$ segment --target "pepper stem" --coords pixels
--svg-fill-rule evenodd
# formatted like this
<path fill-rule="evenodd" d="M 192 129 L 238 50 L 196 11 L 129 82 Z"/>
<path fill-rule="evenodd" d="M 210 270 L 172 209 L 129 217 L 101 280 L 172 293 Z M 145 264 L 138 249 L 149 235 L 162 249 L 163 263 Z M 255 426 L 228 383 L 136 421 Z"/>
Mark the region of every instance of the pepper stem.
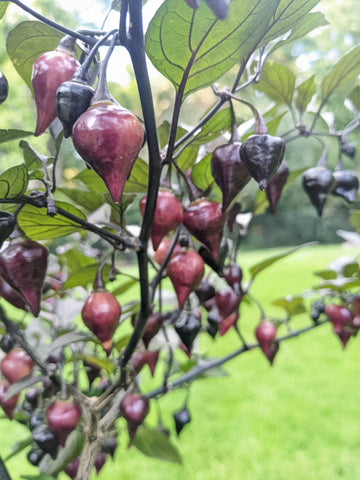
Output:
<path fill-rule="evenodd" d="M 98 82 L 91 104 L 92 105 L 103 102 L 109 102 L 114 103 L 114 100 L 110 94 L 107 85 L 107 76 L 106 72 L 108 63 L 111 56 L 113 52 L 116 42 L 118 38 L 118 34 L 115 34 L 112 39 L 110 46 L 104 59 L 101 63 Z"/>

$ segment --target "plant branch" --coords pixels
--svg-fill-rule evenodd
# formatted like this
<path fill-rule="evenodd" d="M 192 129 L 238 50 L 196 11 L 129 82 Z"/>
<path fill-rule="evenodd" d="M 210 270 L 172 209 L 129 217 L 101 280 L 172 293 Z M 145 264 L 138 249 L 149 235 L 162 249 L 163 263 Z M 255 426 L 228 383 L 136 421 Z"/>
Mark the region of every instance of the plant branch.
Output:
<path fill-rule="evenodd" d="M 190 370 L 185 374 L 173 382 L 169 382 L 168 385 L 163 385 L 145 395 L 150 399 L 164 394 L 171 389 L 181 386 L 198 377 L 205 372 L 211 369 L 222 365 L 236 357 L 246 352 L 260 347 L 258 343 L 245 345 L 224 356 L 209 362 L 200 363 Z M 296 337 L 327 323 L 328 323 L 328 319 L 317 323 L 292 332 L 291 332 L 284 336 L 276 339 L 278 342 L 282 342 L 292 338 Z"/>

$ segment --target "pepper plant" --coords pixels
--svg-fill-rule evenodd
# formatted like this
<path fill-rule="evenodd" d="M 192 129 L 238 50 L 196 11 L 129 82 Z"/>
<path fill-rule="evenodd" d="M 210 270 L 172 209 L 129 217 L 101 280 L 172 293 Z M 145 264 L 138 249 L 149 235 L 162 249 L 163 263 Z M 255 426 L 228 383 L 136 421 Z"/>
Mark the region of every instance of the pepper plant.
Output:
<path fill-rule="evenodd" d="M 284 312 L 277 319 L 267 316 L 261 299 L 252 295 L 252 284 L 262 271 L 303 246 L 299 246 L 251 267 L 245 283 L 238 257 L 246 231 L 240 215 L 245 212 L 250 220 L 269 207 L 273 215 L 284 188 L 295 188 L 295 179 L 302 176 L 304 200 L 314 204 L 314 215 L 325 215 L 327 195 L 335 195 L 350 203 L 355 200 L 359 184 L 356 171 L 343 170 L 343 156 L 357 157 L 348 137 L 359 126 L 360 86 L 355 84 L 360 73 L 360 45 L 338 61 L 323 79 L 308 78 L 299 84 L 290 68 L 272 61 L 278 50 L 327 22 L 321 13 L 312 11 L 320 0 L 163 0 L 144 33 L 141 0 L 113 1 L 111 7 L 120 19 L 118 30 L 72 30 L 42 15 L 19 0 L 0 3 L 0 18 L 6 23 L 10 10 L 20 8 L 35 18 L 18 24 L 9 33 L 6 50 L 16 69 L 34 95 L 34 132 L 0 127 L 0 142 L 18 141 L 22 161 L 0 173 L 0 277 L 1 374 L 0 404 L 8 419 L 26 424 L 30 434 L 10 456 L 25 450 L 30 463 L 39 467 L 39 478 L 56 478 L 63 470 L 71 479 L 88 480 L 94 468 L 99 473 L 107 458 L 114 454 L 119 430 L 127 430 L 129 445 L 145 454 L 180 463 L 182 458 L 171 440 L 192 420 L 188 394 L 183 406 L 174 409 L 174 425 L 164 426 L 155 403 L 175 388 L 189 388 L 198 379 L 237 356 L 259 347 L 272 365 L 282 342 L 330 322 L 343 347 L 360 329 L 359 263 L 355 260 L 338 271 L 321 272 L 322 283 L 312 290 L 274 301 Z M 108 61 L 118 49 L 126 49 L 130 55 L 142 110 L 141 119 L 118 103 L 109 91 L 107 77 Z M 147 60 L 175 86 L 170 122 L 157 125 Z M 351 102 L 355 118 L 339 132 L 331 124 L 325 131 L 322 110 L 335 91 Z M 287 162 L 287 153 L 298 138 L 315 139 L 322 147 L 323 155 L 304 171 Z M 212 91 L 213 105 L 189 127 L 181 117 L 186 99 L 203 88 Z M 222 357 L 209 359 L 203 355 L 201 347 L 204 335 L 219 340 L 233 329 L 240 340 L 238 348 Z M 69 187 L 61 171 L 61 153 L 71 145 L 76 172 Z M 258 308 L 252 332 L 244 331 L 239 320 L 244 301 Z M 12 108 L 7 96 L 10 86 L 1 72 L 0 93 L 1 109 Z M 338 165 L 329 166 L 327 141 L 334 138 L 338 141 Z M 275 106 L 263 111 L 250 100 L 257 89 Z M 35 148 L 31 136 L 47 138 L 42 152 Z M 129 210 L 138 211 L 136 233 L 128 221 Z M 308 325 L 297 327 L 296 315 L 308 312 Z M 60 305 L 76 305 L 70 322 Z M 143 385 L 141 373 L 148 366 L 153 379 Z M 1 460 L 2 478 L 12 478 Z M 150 414 L 158 418 L 156 428 L 147 420 Z M 41 334 L 31 332 L 33 322 L 40 326 Z M 108 51 L 100 62 L 99 47 Z M 355 227 L 359 226 L 357 211 L 353 215 Z"/>

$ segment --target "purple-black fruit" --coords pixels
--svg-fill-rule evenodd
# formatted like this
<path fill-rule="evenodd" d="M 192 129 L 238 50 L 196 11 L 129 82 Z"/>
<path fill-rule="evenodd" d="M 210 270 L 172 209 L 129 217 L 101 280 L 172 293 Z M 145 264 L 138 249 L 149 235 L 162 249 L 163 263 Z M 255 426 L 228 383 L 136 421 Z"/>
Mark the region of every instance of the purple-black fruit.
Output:
<path fill-rule="evenodd" d="M 259 343 L 259 345 L 265 355 L 269 359 L 270 364 L 272 364 L 276 353 L 278 349 L 278 343 L 274 341 L 276 338 L 277 330 L 274 324 L 266 320 L 262 320 L 255 330 L 255 335 Z"/>
<path fill-rule="evenodd" d="M 7 79 L 4 74 L 0 71 L 0 105 L 5 102 L 8 96 L 9 86 L 8 88 L 8 83 Z"/>
<path fill-rule="evenodd" d="M 231 0 L 205 0 L 205 1 L 216 17 L 222 20 L 226 18 L 228 14 L 228 11 Z"/>
<path fill-rule="evenodd" d="M 56 458 L 58 451 L 59 445 L 59 441 L 56 434 L 50 430 L 46 425 L 40 425 L 32 431 L 32 438 L 41 450 L 50 455 L 54 459 Z"/>
<path fill-rule="evenodd" d="M 278 170 L 283 158 L 285 150 L 285 144 L 282 138 L 273 136 L 268 134 L 255 134 L 248 137 L 242 144 L 240 148 L 240 156 L 251 176 L 258 182 L 260 190 L 266 190 L 269 182 Z"/>
<path fill-rule="evenodd" d="M 356 197 L 359 187 L 359 180 L 357 176 L 352 171 L 336 170 L 333 174 L 335 181 L 330 193 L 334 195 L 343 197 L 347 202 L 351 203 L 355 201 Z"/>
<path fill-rule="evenodd" d="M 1 338 L 0 343 L 0 348 L 3 352 L 8 353 L 13 349 L 16 343 L 16 341 L 14 337 L 10 334 L 6 334 Z"/>
<path fill-rule="evenodd" d="M 10 385 L 6 380 L 2 380 L 1 382 L 0 380 L 0 405 L 8 418 L 11 420 L 13 419 L 13 413 L 16 407 L 18 401 L 19 395 L 19 394 L 14 395 L 9 398 L 5 398 L 7 397 L 7 392 L 10 387 Z"/>
<path fill-rule="evenodd" d="M 41 449 L 37 447 L 33 447 L 28 453 L 27 455 L 27 459 L 31 465 L 36 466 L 38 466 L 40 463 L 43 457 L 45 456 L 46 452 Z"/>
<path fill-rule="evenodd" d="M 45 278 L 47 266 L 48 252 L 46 248 L 37 242 L 30 240 L 26 240 L 17 243 L 11 244 L 3 251 L 0 257 L 0 275 L 10 286 L 24 298 L 34 316 L 38 316 L 40 311 L 40 305 L 42 290 Z"/>
<path fill-rule="evenodd" d="M 275 212 L 276 206 L 279 200 L 284 186 L 288 178 L 289 174 L 289 168 L 284 160 L 280 165 L 275 175 L 271 178 L 265 191 L 269 204 L 271 213 L 274 214 Z"/>
<path fill-rule="evenodd" d="M 318 166 L 310 168 L 303 173 L 302 181 L 302 185 L 305 191 L 308 195 L 319 216 L 323 215 L 322 214 L 323 208 L 325 204 L 327 195 L 331 190 L 335 182 L 332 172 L 323 166 Z"/>
<path fill-rule="evenodd" d="M 201 315 L 191 312 L 183 312 L 179 319 L 175 324 L 175 330 L 178 335 L 183 343 L 186 347 L 189 352 L 191 352 L 193 343 L 196 337 L 201 329 Z"/>
<path fill-rule="evenodd" d="M 120 412 L 127 422 L 131 441 L 135 436 L 137 428 L 142 424 L 147 415 L 149 411 L 149 400 L 145 396 L 138 394 L 133 394 L 127 393 L 122 400 L 120 404 Z"/>
<path fill-rule="evenodd" d="M 219 146 L 214 151 L 211 158 L 211 171 L 216 183 L 222 191 L 222 211 L 225 212 L 233 200 L 246 185 L 250 181 L 251 177 L 247 169 L 239 156 L 240 144 L 238 141 L 233 143 Z"/>
<path fill-rule="evenodd" d="M 13 231 L 16 225 L 16 219 L 14 215 L 8 212 L 4 211 L 0 211 L 0 247 L 1 247 L 3 243 L 10 235 Z"/>
<path fill-rule="evenodd" d="M 79 405 L 71 400 L 61 401 L 63 400 L 56 400 L 46 409 L 46 417 L 50 430 L 55 433 L 61 445 L 64 446 L 67 437 L 75 428 L 81 417 L 81 409 Z"/>
<path fill-rule="evenodd" d="M 53 51 L 46 52 L 36 59 L 33 65 L 32 74 L 31 78 L 37 111 L 37 122 L 35 136 L 41 135 L 56 117 L 56 92 L 59 86 L 64 82 L 71 79 L 76 71 L 80 68 L 80 64 L 76 58 L 75 45 L 76 39 L 66 35 L 59 43 L 58 47 Z"/>
<path fill-rule="evenodd" d="M 204 244 L 210 252 L 215 260 L 216 262 L 218 259 L 220 245 L 223 235 L 223 230 L 226 218 L 222 211 L 220 204 L 216 202 L 205 199 L 201 199 L 190 204 L 183 216 L 183 224 L 195 238 Z"/>
<path fill-rule="evenodd" d="M 185 406 L 180 410 L 175 413 L 174 413 L 173 417 L 175 422 L 175 427 L 177 435 L 179 436 L 184 427 L 191 422 L 191 418 L 190 413 L 187 407 Z"/>

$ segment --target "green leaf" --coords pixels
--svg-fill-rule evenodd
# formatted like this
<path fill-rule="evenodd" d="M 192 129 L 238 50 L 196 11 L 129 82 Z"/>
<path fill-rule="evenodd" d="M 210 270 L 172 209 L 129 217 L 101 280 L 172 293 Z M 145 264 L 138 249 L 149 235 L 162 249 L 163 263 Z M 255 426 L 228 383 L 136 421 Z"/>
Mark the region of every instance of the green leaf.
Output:
<path fill-rule="evenodd" d="M 257 86 L 257 88 L 265 93 L 273 100 L 279 103 L 284 103 L 289 106 L 291 105 L 295 84 L 295 75 L 286 67 L 277 63 L 270 64 L 265 62 L 262 72 L 260 81 Z"/>
<path fill-rule="evenodd" d="M 99 194 L 104 194 L 108 191 L 104 182 L 93 170 L 86 168 L 75 176 L 73 180 L 78 180 L 87 186 L 88 189 Z"/>
<path fill-rule="evenodd" d="M 37 383 L 46 381 L 49 377 L 46 375 L 32 375 L 24 377 L 23 378 L 11 384 L 6 394 L 5 399 L 8 399 L 14 395 L 15 395 L 21 392 L 21 391 L 34 385 Z"/>
<path fill-rule="evenodd" d="M 284 253 L 276 255 L 265 260 L 257 264 L 250 268 L 250 270 L 249 270 L 253 280 L 258 274 L 272 265 L 276 262 L 292 254 L 305 247 L 311 246 L 316 244 L 316 242 L 309 242 L 289 250 Z"/>
<path fill-rule="evenodd" d="M 118 352 L 120 352 L 122 348 L 124 348 L 128 343 L 131 337 L 130 333 L 129 335 L 125 335 L 115 342 L 113 342 L 113 348 Z"/>
<path fill-rule="evenodd" d="M 359 289 L 360 285 L 360 280 L 357 280 L 345 278 L 338 278 L 334 280 L 329 280 L 323 283 L 312 288 L 314 290 L 332 290 L 338 292 L 343 292 L 353 288 Z"/>
<path fill-rule="evenodd" d="M 211 172 L 211 160 L 212 154 L 208 154 L 199 162 L 192 167 L 191 177 L 196 186 L 201 190 L 204 191 L 212 187 L 215 183 L 214 179 Z"/>
<path fill-rule="evenodd" d="M 133 167 L 129 178 L 125 184 L 124 193 L 145 193 L 147 190 L 149 172 L 149 168 L 147 163 L 140 158 L 138 158 L 135 163 Z"/>
<path fill-rule="evenodd" d="M 313 75 L 297 87 L 296 107 L 302 115 L 305 112 L 308 105 L 316 92 L 316 88 L 314 79 L 314 75 Z"/>
<path fill-rule="evenodd" d="M 4 458 L 5 463 L 6 462 L 11 458 L 15 456 L 26 448 L 32 444 L 32 438 L 31 436 L 18 442 L 12 446 L 12 448 L 11 452 L 8 456 Z"/>
<path fill-rule="evenodd" d="M 284 35 L 297 26 L 298 22 L 306 16 L 321 0 L 280 0 L 274 16 L 272 16 L 271 22 L 266 34 L 262 39 L 261 44 L 264 44 L 281 36 Z"/>
<path fill-rule="evenodd" d="M 73 248 L 68 250 L 63 254 L 59 255 L 58 259 L 59 259 L 60 264 L 65 264 L 70 273 L 76 272 L 78 270 L 88 265 L 93 263 L 93 258 L 85 255 L 77 249 Z"/>
<path fill-rule="evenodd" d="M 28 183 L 28 173 L 25 165 L 23 164 L 10 168 L 0 175 L 0 198 L 15 198 L 21 196 L 26 191 Z"/>
<path fill-rule="evenodd" d="M 64 290 L 72 288 L 79 286 L 87 287 L 88 285 L 93 283 L 98 269 L 100 265 L 97 263 L 93 263 L 73 272 L 68 278 L 63 285 Z M 110 271 L 110 265 L 105 265 L 103 269 L 103 274 L 105 279 L 109 275 Z"/>
<path fill-rule="evenodd" d="M 314 274 L 325 280 L 331 280 L 336 279 L 338 275 L 337 274 L 335 271 L 331 270 L 324 270 L 320 271 L 314 272 Z"/>
<path fill-rule="evenodd" d="M 84 433 L 77 429 L 73 430 L 68 437 L 67 436 L 65 447 L 59 449 L 59 453 L 54 461 L 50 455 L 46 455 L 41 462 L 39 468 L 43 475 L 47 474 L 56 476 L 73 460 L 81 454 L 84 444 Z M 45 476 L 45 478 L 40 480 L 47 480 Z"/>
<path fill-rule="evenodd" d="M 287 297 L 274 300 L 272 303 L 277 306 L 284 309 L 290 316 L 301 314 L 305 312 L 306 310 L 304 303 L 304 299 L 300 296 L 287 296 Z"/>
<path fill-rule="evenodd" d="M 128 278 L 114 289 L 115 290 L 111 290 L 111 292 L 115 297 L 124 293 L 128 290 L 138 282 L 138 280 L 134 278 Z"/>
<path fill-rule="evenodd" d="M 182 464 L 182 459 L 176 447 L 169 440 L 168 436 L 158 430 L 148 428 L 144 426 L 140 426 L 137 430 L 133 443 L 134 446 L 145 455 L 154 458 L 175 463 Z"/>
<path fill-rule="evenodd" d="M 265 191 L 261 191 L 260 189 L 257 189 L 254 203 L 253 212 L 252 212 L 254 216 L 263 214 L 266 210 L 269 204 L 266 195 Z"/>
<path fill-rule="evenodd" d="M 344 90 L 350 88 L 357 78 L 360 73 L 360 46 L 357 46 L 346 55 L 339 60 L 332 69 L 330 73 L 323 79 L 322 86 L 323 103 L 337 90 Z"/>
<path fill-rule="evenodd" d="M 63 193 L 77 205 L 82 207 L 88 212 L 92 212 L 102 206 L 104 202 L 101 196 L 96 194 L 92 191 L 87 191 L 78 189 L 58 188 L 57 187 L 57 191 Z"/>
<path fill-rule="evenodd" d="M 23 155 L 25 164 L 28 170 L 32 170 L 41 169 L 43 168 L 43 164 L 38 157 L 27 141 L 20 141 L 19 145 L 20 147 L 23 151 Z M 50 160 L 53 161 L 53 159 Z M 44 159 L 45 161 L 45 156 Z"/>
<path fill-rule="evenodd" d="M 347 97 L 350 101 L 355 111 L 358 112 L 360 111 L 360 87 L 358 84 L 350 93 Z"/>
<path fill-rule="evenodd" d="M 177 90 L 184 87 L 184 97 L 200 89 L 210 85 L 234 65 L 254 51 L 267 30 L 270 20 L 274 14 L 279 0 L 259 0 L 255 2 L 234 2 L 230 4 L 228 16 L 225 20 L 218 20 L 207 7 L 204 1 L 200 3 L 200 7 L 196 10 L 189 9 L 184 1 L 174 0 L 168 0 L 160 6 L 149 25 L 146 35 L 146 51 L 154 66 L 167 78 L 172 82 Z"/>
<path fill-rule="evenodd" d="M 25 205 L 20 212 L 18 216 L 18 224 L 27 236 L 34 240 L 45 240 L 57 238 L 77 232 L 83 228 L 81 225 L 76 222 L 65 217 L 58 213 L 53 217 L 47 216 L 47 208 L 39 208 L 29 205 Z M 84 221 L 86 220 L 85 215 L 75 207 L 70 204 L 62 202 L 56 202 L 56 206 L 75 216 Z"/>
<path fill-rule="evenodd" d="M 42 22 L 34 21 L 26 21 L 19 24 L 9 32 L 6 44 L 7 52 L 15 68 L 31 90 L 32 89 L 31 80 L 32 67 L 35 60 L 44 52 L 54 50 L 63 36 L 63 34 Z"/>
<path fill-rule="evenodd" d="M 33 135 L 33 132 L 23 131 L 24 130 L 10 129 L 0 129 L 0 144 L 9 141 L 21 138 L 28 136 Z"/>
<path fill-rule="evenodd" d="M 0 20 L 3 17 L 9 4 L 9 2 L 4 2 L 0 4 Z"/>
<path fill-rule="evenodd" d="M 192 145 L 196 145 L 200 146 L 213 140 L 218 137 L 226 131 L 231 131 L 232 127 L 232 121 L 231 112 L 230 108 L 224 108 L 215 114 L 205 125 L 195 137 L 193 141 L 192 140 Z"/>
<path fill-rule="evenodd" d="M 45 474 L 33 475 L 21 475 L 21 478 L 25 480 L 56 480 L 56 478 L 48 474 L 43 473 Z"/>
<path fill-rule="evenodd" d="M 192 146 L 191 144 L 185 148 L 179 155 L 176 160 L 177 165 L 181 170 L 185 172 L 193 166 L 197 158 L 198 150 L 200 149 L 196 146 Z"/>
<path fill-rule="evenodd" d="M 162 149 L 163 148 L 167 145 L 167 143 L 169 138 L 170 130 L 170 124 L 166 119 L 160 126 L 158 129 L 158 133 L 159 143 Z M 176 140 L 178 140 L 184 136 L 184 135 L 189 132 L 184 128 L 180 126 L 178 126 L 176 133 Z"/>
<path fill-rule="evenodd" d="M 112 374 L 115 368 L 114 364 L 108 360 L 103 358 L 100 358 L 88 355 L 81 355 L 81 358 L 86 362 L 91 364 L 96 367 L 100 369 L 105 369 L 108 374 Z"/>
<path fill-rule="evenodd" d="M 276 135 L 278 128 L 283 118 L 288 112 L 285 111 L 280 114 L 268 122 L 266 122 L 266 126 L 268 130 L 268 134 L 271 135 Z"/>
<path fill-rule="evenodd" d="M 355 228 L 356 232 L 360 233 L 360 210 L 351 210 L 350 221 L 351 225 Z"/>
<path fill-rule="evenodd" d="M 278 41 L 271 50 L 272 54 L 276 49 L 281 48 L 290 43 L 307 35 L 315 29 L 319 27 L 329 25 L 323 13 L 319 12 L 311 12 L 313 13 L 308 13 L 305 17 L 301 18 L 296 25 L 292 28 L 291 32 L 288 37 L 284 40 Z"/>
<path fill-rule="evenodd" d="M 343 276 L 348 277 L 352 277 L 357 274 L 359 268 L 359 264 L 356 262 L 352 262 L 344 266 L 342 272 Z"/>

